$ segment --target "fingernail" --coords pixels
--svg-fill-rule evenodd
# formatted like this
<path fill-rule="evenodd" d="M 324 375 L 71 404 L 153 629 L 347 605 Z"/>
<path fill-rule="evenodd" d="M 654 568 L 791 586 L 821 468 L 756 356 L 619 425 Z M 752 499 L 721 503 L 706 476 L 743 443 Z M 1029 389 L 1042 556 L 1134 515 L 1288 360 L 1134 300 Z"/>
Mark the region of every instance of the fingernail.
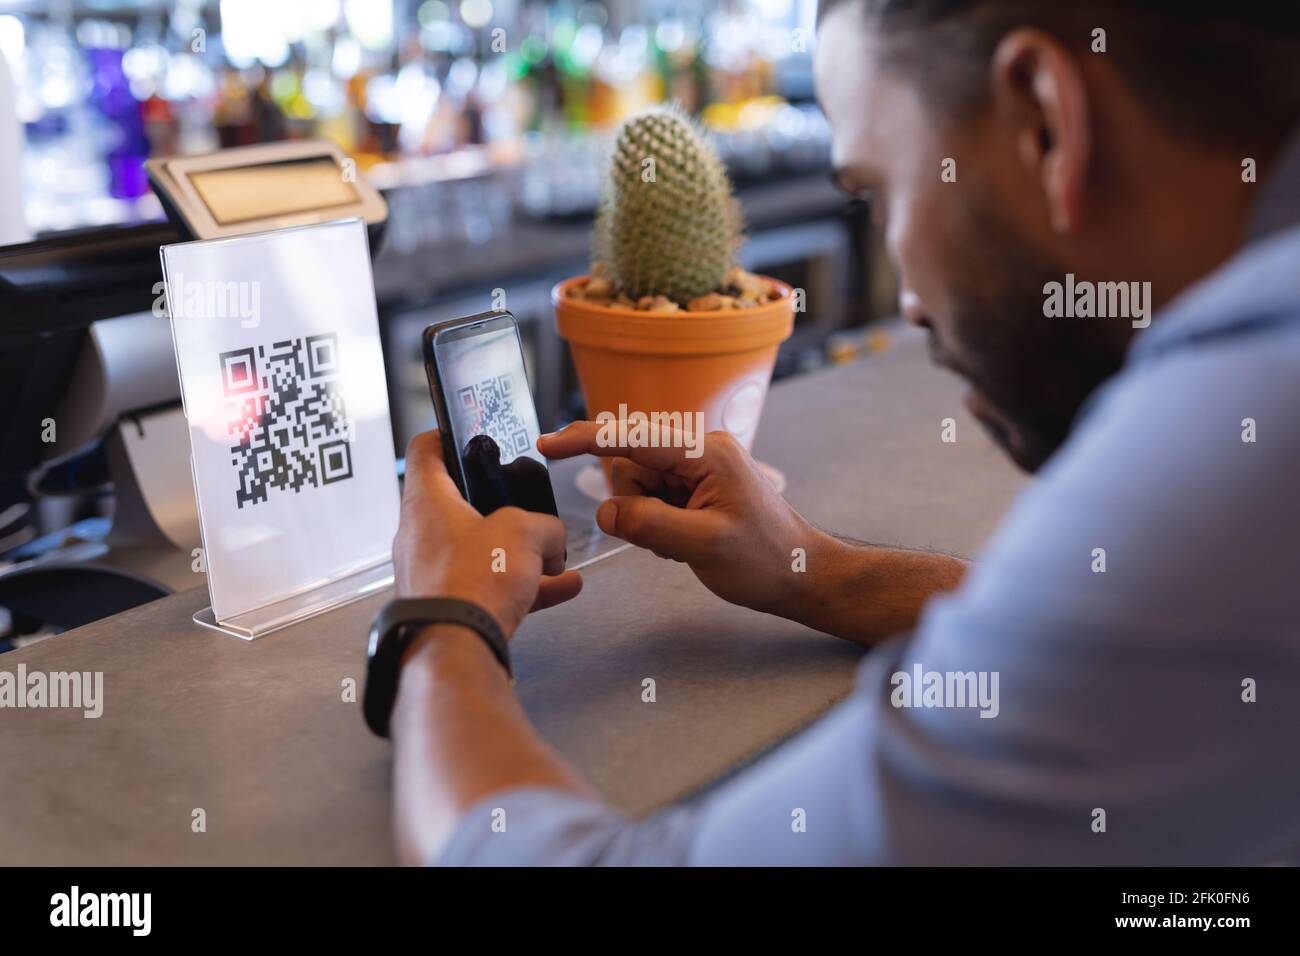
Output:
<path fill-rule="evenodd" d="M 611 534 L 616 525 L 617 505 L 613 500 L 605 500 L 598 508 L 596 514 L 596 521 L 601 530 Z"/>

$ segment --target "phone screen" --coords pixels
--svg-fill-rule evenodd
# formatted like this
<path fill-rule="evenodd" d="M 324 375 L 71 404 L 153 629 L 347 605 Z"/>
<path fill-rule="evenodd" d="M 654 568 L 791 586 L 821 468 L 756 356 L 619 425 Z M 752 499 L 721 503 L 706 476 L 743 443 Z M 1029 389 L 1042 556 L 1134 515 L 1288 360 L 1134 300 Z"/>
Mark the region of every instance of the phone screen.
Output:
<path fill-rule="evenodd" d="M 555 514 L 556 508 L 544 457 L 535 448 L 540 429 L 528 385 L 517 325 L 506 315 L 440 331 L 433 338 L 432 347 L 450 434 L 460 466 L 466 497 L 483 515 L 506 505 Z"/>

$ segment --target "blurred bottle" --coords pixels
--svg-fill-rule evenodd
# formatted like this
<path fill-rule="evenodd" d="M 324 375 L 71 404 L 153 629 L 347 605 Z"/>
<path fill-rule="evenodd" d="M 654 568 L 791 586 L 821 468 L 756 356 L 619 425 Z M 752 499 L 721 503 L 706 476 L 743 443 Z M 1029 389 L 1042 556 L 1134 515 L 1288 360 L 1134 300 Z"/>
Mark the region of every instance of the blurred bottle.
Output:
<path fill-rule="evenodd" d="M 285 139 L 287 135 L 287 124 L 285 115 L 272 94 L 270 74 L 266 70 L 262 70 L 252 96 L 252 114 L 255 142 L 277 142 Z"/>
<path fill-rule="evenodd" d="M 213 113 L 213 121 L 221 148 L 249 145 L 256 142 L 256 127 L 252 119 L 252 112 L 250 91 L 240 72 L 232 68 L 227 68 L 222 72 Z"/>
<path fill-rule="evenodd" d="M 104 154 L 109 178 L 108 190 L 111 197 L 122 199 L 135 199 L 149 191 L 143 163 L 149 156 L 150 146 L 145 131 L 143 111 L 132 93 L 122 66 L 124 50 L 116 47 L 85 48 L 86 59 L 90 68 L 92 85 L 89 100 L 108 124 L 110 145 Z"/>
<path fill-rule="evenodd" d="M 15 91 L 11 72 L 2 50 L 0 50 L 0 169 L 11 170 L 9 175 L 0 176 L 0 245 L 24 242 L 31 238 L 25 219 L 22 191 L 23 176 L 15 174 L 23 169 L 24 132 L 17 115 Z"/>
<path fill-rule="evenodd" d="M 155 92 L 142 104 L 142 114 L 146 133 L 152 155 L 163 156 L 171 156 L 180 153 L 180 137 L 179 122 L 171 103 Z"/>

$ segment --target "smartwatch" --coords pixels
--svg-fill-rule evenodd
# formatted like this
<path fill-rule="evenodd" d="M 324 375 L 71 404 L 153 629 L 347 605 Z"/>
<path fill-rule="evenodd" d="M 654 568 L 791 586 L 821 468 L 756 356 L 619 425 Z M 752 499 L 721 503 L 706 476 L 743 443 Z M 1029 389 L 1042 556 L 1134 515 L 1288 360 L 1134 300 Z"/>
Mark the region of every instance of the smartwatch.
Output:
<path fill-rule="evenodd" d="M 415 637 L 426 627 L 438 624 L 453 624 L 463 626 L 475 632 L 488 646 L 510 676 L 511 668 L 507 640 L 493 616 L 481 607 L 470 602 L 451 598 L 397 599 L 386 604 L 373 619 L 369 635 L 366 683 L 363 695 L 363 714 L 368 727 L 379 736 L 388 738 L 391 713 L 397 692 L 403 655 Z"/>

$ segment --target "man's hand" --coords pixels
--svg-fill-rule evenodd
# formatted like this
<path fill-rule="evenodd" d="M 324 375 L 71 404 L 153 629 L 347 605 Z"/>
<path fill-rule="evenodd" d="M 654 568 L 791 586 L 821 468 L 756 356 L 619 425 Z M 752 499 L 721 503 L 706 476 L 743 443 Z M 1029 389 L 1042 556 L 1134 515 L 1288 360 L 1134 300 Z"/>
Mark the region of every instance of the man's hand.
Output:
<path fill-rule="evenodd" d="M 599 507 L 596 520 L 604 532 L 687 564 L 706 587 L 727 601 L 797 621 L 815 629 L 867 645 L 914 627 L 923 606 L 935 593 L 956 587 L 965 572 L 965 562 L 947 555 L 848 543 L 822 531 L 803 519 L 766 480 L 749 454 L 726 431 L 706 434 L 700 457 L 686 458 L 686 443 L 667 429 L 660 432 L 660 448 L 601 445 L 601 423 L 580 421 L 539 440 L 538 448 L 550 458 L 566 458 L 585 453 L 614 459 L 612 473 L 614 496 Z"/>
<path fill-rule="evenodd" d="M 433 431 L 416 435 L 407 446 L 406 477 L 399 527 L 394 543 L 395 587 L 398 597 L 455 597 L 477 604 L 493 615 L 507 637 L 512 635 L 530 609 L 546 608 L 570 599 L 580 592 L 583 581 L 576 571 L 564 571 L 565 531 L 560 519 L 507 506 L 484 518 L 464 499 L 445 468 L 438 432 Z"/>
<path fill-rule="evenodd" d="M 559 432 L 541 437 L 537 446 L 548 458 L 561 459 L 584 453 L 613 458 L 612 479 L 614 496 L 600 505 L 595 518 L 603 532 L 650 550 L 660 556 L 687 563 L 706 588 L 727 601 L 766 612 L 792 617 L 802 602 L 807 575 L 795 571 L 796 549 L 802 549 L 805 560 L 812 551 L 827 552 L 834 540 L 801 517 L 768 482 L 746 450 L 725 430 L 706 434 L 699 457 L 687 457 L 685 444 L 672 430 L 661 430 L 660 446 L 674 444 L 679 447 L 615 447 L 602 445 L 598 439 L 604 427 L 597 422 L 575 422 Z"/>

